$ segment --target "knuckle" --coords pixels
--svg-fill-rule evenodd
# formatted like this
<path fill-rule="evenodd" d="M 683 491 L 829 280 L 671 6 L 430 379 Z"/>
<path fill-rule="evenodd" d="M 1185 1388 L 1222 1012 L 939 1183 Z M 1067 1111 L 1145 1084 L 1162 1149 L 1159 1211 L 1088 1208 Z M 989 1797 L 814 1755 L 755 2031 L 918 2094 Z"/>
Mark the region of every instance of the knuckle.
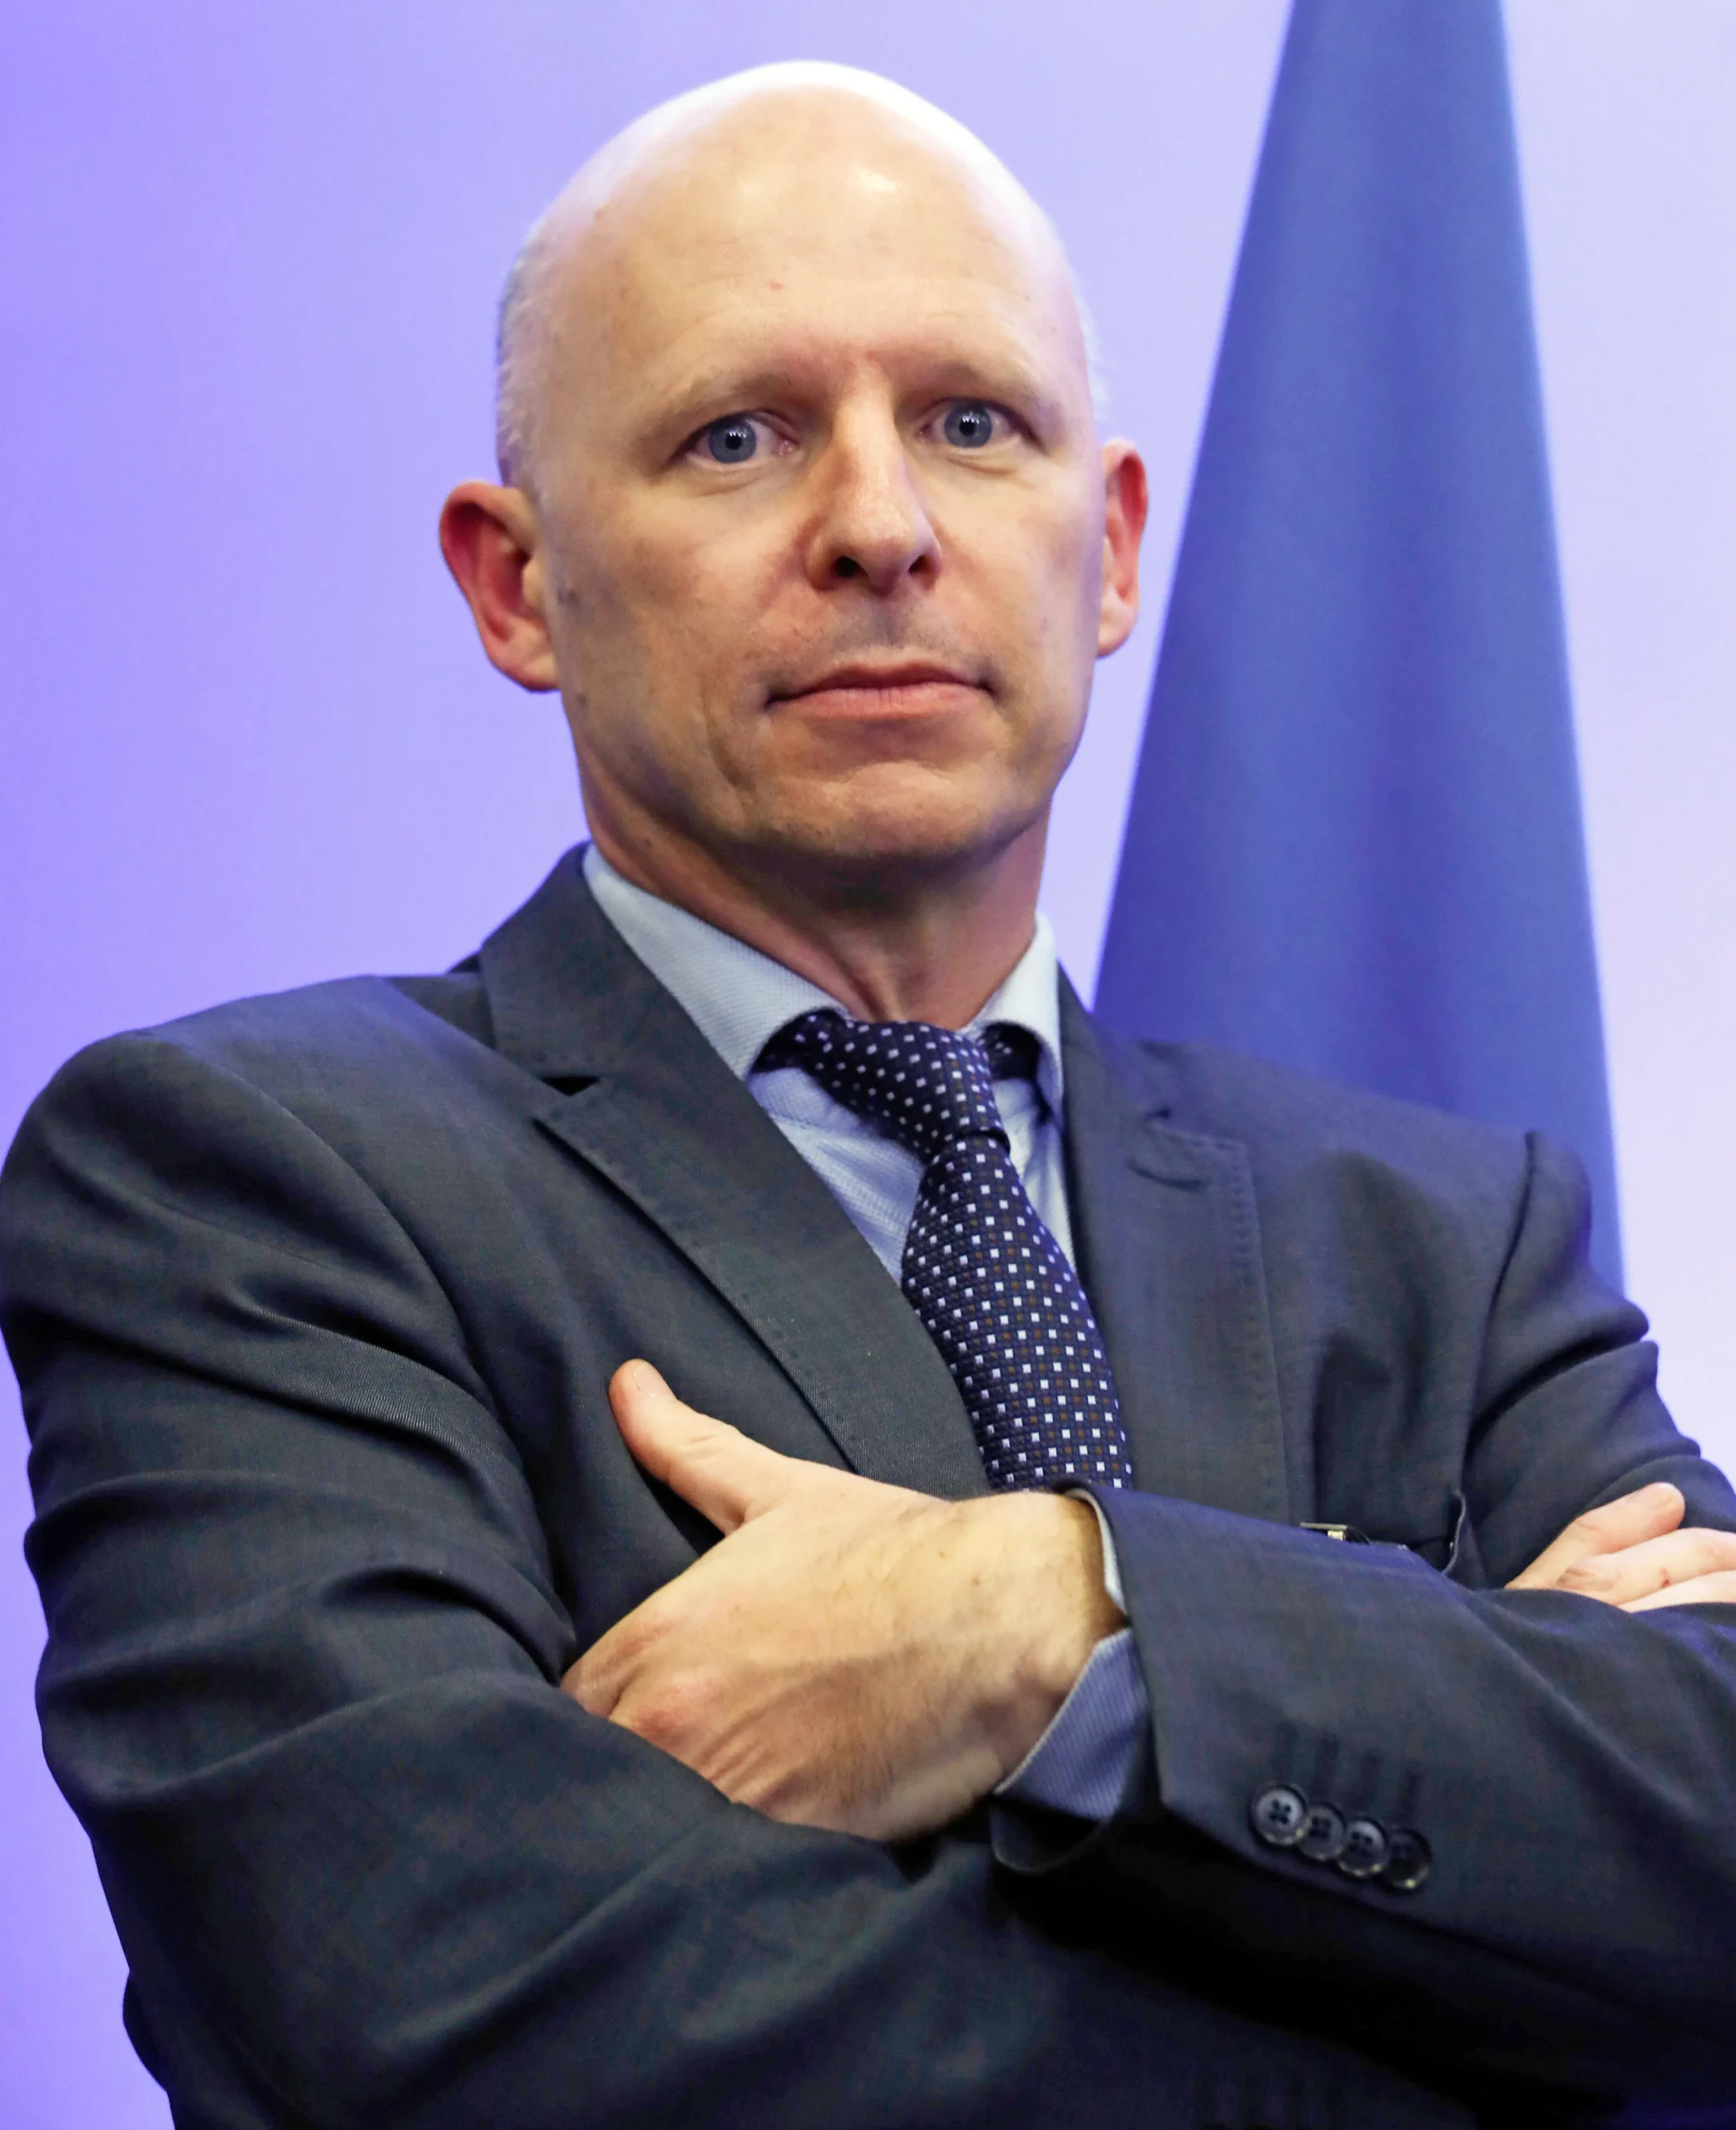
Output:
<path fill-rule="evenodd" d="M 733 1429 L 726 1429 L 723 1424 L 709 1422 L 692 1427 L 681 1447 L 681 1455 L 692 1464 L 711 1468 L 728 1459 L 739 1439 Z"/>
<path fill-rule="evenodd" d="M 1615 1570 L 1605 1560 L 1599 1558 L 1574 1562 L 1563 1571 L 1558 1580 L 1558 1588 L 1567 1591 L 1595 1597 L 1601 1596 L 1611 1588 L 1615 1579 Z"/>
<path fill-rule="evenodd" d="M 701 1673 L 685 1668 L 664 1676 L 634 1702 L 630 1726 L 646 1741 L 674 1753 L 694 1736 L 707 1702 L 706 1682 Z"/>
<path fill-rule="evenodd" d="M 611 1632 L 611 1638 L 619 1637 L 623 1652 L 634 1663 L 642 1663 L 673 1637 L 682 1632 L 690 1609 L 687 1591 L 679 1576 L 675 1582 L 664 1585 L 625 1617 Z"/>

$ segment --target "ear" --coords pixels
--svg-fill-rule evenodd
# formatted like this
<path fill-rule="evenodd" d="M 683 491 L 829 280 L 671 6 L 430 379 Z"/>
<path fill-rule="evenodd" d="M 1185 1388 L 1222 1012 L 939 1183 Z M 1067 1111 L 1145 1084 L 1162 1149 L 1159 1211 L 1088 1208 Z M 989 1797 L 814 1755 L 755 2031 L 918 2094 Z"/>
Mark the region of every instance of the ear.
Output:
<path fill-rule="evenodd" d="M 1136 448 L 1125 439 L 1114 439 L 1102 446 L 1105 499 L 1102 587 L 1097 654 L 1101 657 L 1120 648 L 1133 630 L 1139 612 L 1139 550 L 1148 510 L 1147 478 L 1143 462 Z"/>
<path fill-rule="evenodd" d="M 559 686 L 553 648 L 545 617 L 547 592 L 546 558 L 541 530 L 531 499 L 519 489 L 472 480 L 455 488 L 444 503 L 439 525 L 440 542 L 448 565 L 470 607 L 486 655 L 498 669 L 527 690 L 547 692 Z"/>

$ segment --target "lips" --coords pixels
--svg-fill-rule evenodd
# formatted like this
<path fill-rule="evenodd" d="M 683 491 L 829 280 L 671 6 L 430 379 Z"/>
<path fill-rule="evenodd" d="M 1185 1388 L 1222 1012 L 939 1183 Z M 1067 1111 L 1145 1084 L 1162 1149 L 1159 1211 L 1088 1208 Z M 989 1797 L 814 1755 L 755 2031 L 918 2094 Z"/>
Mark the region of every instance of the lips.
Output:
<path fill-rule="evenodd" d="M 942 707 L 942 698 L 960 690 L 980 691 L 981 682 L 948 666 L 927 661 L 908 661 L 886 664 L 850 662 L 832 668 L 794 688 L 779 690 L 769 697 L 770 703 L 799 702 L 815 707 L 834 706 L 841 710 L 900 711 L 908 712 Z"/>

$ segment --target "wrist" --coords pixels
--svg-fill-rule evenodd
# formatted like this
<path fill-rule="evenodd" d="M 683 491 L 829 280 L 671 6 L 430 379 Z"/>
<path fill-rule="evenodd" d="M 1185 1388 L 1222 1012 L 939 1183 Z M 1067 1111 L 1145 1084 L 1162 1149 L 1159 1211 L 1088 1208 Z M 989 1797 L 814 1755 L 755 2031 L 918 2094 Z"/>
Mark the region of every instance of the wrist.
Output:
<path fill-rule="evenodd" d="M 1101 1521 L 1091 1500 L 1076 1496 L 1045 1495 L 1061 1513 L 1056 1526 L 1058 1554 L 1051 1571 L 1056 1577 L 1057 1602 L 1049 1611 L 1055 1628 L 1055 1641 L 1046 1652 L 1046 1682 L 1065 1699 L 1099 1642 L 1126 1625 L 1125 1612 L 1110 1593 L 1105 1568 Z"/>
<path fill-rule="evenodd" d="M 998 1495 L 967 1504 L 987 1564 L 975 1578 L 1000 1661 L 977 1672 L 983 1717 L 1006 1776 L 1021 1762 L 1061 1708 L 1099 1642 L 1125 1624 L 1125 1616 L 1105 1588 L 1100 1527 L 1090 1501 L 1032 1490 Z"/>

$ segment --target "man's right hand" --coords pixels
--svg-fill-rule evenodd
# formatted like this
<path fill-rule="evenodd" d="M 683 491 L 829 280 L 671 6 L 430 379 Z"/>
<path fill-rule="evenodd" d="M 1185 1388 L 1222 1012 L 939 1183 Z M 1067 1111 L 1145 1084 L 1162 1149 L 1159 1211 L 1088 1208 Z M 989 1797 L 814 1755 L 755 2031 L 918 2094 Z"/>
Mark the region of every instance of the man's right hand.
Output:
<path fill-rule="evenodd" d="M 1021 1763 L 1061 1706 L 1099 1641 L 1123 1625 L 1123 1613 L 1105 1593 L 1099 1524 L 1089 1504 L 1037 1489 L 1013 1489 L 954 1503 L 777 1453 L 679 1400 L 649 1363 L 634 1360 L 616 1370 L 609 1394 L 625 1442 L 642 1466 L 706 1516 L 725 1536 L 586 1650 L 561 1682 L 582 1706 L 663 1748 L 732 1798 L 778 1820 L 892 1841 L 930 1833 L 957 1819 Z"/>
<path fill-rule="evenodd" d="M 1578 1517 L 1507 1588 L 1564 1590 L 1635 1612 L 1689 1604 L 1736 1603 L 1736 1533 L 1701 1528 L 1680 1528 L 1686 1502 L 1678 1488 L 1657 1482 Z"/>

